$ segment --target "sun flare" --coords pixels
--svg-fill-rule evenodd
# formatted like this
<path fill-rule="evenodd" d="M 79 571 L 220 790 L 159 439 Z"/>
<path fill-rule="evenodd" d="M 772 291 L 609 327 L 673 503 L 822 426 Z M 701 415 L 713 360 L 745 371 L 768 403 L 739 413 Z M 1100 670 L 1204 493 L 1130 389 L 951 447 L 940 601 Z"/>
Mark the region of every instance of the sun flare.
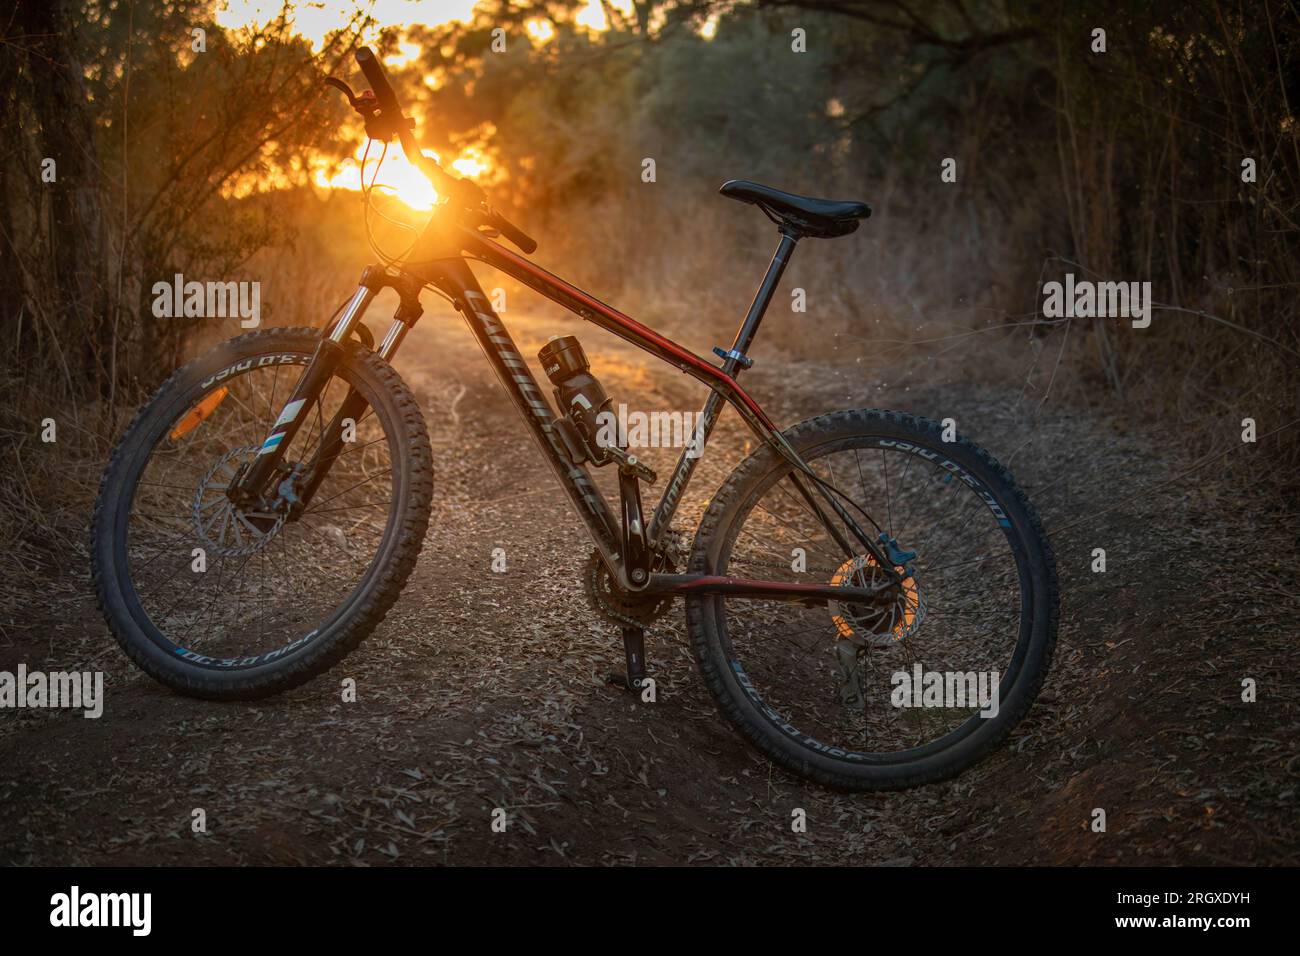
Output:
<path fill-rule="evenodd" d="M 408 161 L 399 148 L 390 146 L 381 164 L 378 160 L 383 148 L 372 145 L 364 167 L 365 184 L 374 186 L 382 192 L 394 196 L 413 210 L 427 212 L 433 209 L 438 199 L 438 194 L 426 176 Z M 362 188 L 362 159 L 366 152 L 364 142 L 357 149 L 352 159 L 344 161 L 338 170 L 331 174 L 327 168 L 318 169 L 314 178 L 317 186 L 326 189 L 341 189 L 359 192 Z"/>

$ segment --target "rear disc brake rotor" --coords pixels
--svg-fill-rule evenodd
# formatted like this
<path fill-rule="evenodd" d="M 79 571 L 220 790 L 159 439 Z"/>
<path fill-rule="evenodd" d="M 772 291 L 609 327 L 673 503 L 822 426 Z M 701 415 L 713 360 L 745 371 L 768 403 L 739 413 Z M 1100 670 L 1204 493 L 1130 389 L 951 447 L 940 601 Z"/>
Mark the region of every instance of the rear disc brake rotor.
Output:
<path fill-rule="evenodd" d="M 868 603 L 856 603 L 828 601 L 827 607 L 836 630 L 835 655 L 837 663 L 840 700 L 853 711 L 861 711 L 868 702 L 861 657 L 870 646 L 885 647 L 896 646 L 916 632 L 925 616 L 925 606 L 914 576 L 901 565 L 894 569 L 904 577 L 901 582 L 880 592 L 878 599 Z M 870 555 L 861 555 L 846 560 L 833 574 L 830 582 L 833 586 L 872 588 L 885 583 L 886 577 L 879 563 Z"/>
<path fill-rule="evenodd" d="M 914 575 L 899 566 L 894 569 L 900 574 L 906 575 L 898 585 L 880 592 L 880 600 L 868 604 L 828 601 L 828 609 L 839 638 L 860 646 L 870 645 L 891 646 L 915 634 L 924 619 L 926 609 Z M 866 554 L 847 559 L 833 574 L 830 581 L 831 586 L 871 588 L 885 583 L 885 575 L 873 556 Z"/>

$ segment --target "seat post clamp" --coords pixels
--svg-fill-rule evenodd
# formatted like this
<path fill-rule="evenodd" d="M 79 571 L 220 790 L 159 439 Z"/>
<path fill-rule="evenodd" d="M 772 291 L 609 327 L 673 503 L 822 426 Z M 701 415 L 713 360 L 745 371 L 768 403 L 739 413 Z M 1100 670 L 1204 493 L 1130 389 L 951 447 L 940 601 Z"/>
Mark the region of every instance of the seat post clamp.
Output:
<path fill-rule="evenodd" d="M 734 348 L 727 350 L 714 346 L 712 351 L 724 360 L 734 360 L 741 368 L 748 369 L 753 366 L 753 360 Z"/>

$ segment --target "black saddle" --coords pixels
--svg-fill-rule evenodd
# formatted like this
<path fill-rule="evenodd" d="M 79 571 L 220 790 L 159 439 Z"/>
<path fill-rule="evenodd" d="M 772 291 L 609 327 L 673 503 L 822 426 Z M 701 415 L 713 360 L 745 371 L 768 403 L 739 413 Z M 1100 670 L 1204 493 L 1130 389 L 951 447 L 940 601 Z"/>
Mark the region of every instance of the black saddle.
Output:
<path fill-rule="evenodd" d="M 815 199 L 788 193 L 770 187 L 744 180 L 733 180 L 724 183 L 719 192 L 723 195 L 736 200 L 757 205 L 773 220 L 789 228 L 799 236 L 830 238 L 849 234 L 858 229 L 859 221 L 870 217 L 871 207 L 864 202 Z"/>

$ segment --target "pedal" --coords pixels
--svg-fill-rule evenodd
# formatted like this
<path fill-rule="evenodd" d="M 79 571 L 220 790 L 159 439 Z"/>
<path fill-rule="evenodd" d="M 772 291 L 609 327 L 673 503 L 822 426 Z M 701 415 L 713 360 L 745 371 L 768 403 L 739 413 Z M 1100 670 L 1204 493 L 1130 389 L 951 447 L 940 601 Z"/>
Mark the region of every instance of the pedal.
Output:
<path fill-rule="evenodd" d="M 643 463 L 635 456 L 616 446 L 612 446 L 604 449 L 607 459 L 612 459 L 618 462 L 620 469 L 650 484 L 654 484 L 657 480 L 657 473 Z"/>
<path fill-rule="evenodd" d="M 641 686 L 640 681 L 634 684 L 629 681 L 626 673 L 615 671 L 610 671 L 605 676 L 605 683 L 612 686 L 617 686 L 625 690 L 635 692 L 640 690 Z"/>

